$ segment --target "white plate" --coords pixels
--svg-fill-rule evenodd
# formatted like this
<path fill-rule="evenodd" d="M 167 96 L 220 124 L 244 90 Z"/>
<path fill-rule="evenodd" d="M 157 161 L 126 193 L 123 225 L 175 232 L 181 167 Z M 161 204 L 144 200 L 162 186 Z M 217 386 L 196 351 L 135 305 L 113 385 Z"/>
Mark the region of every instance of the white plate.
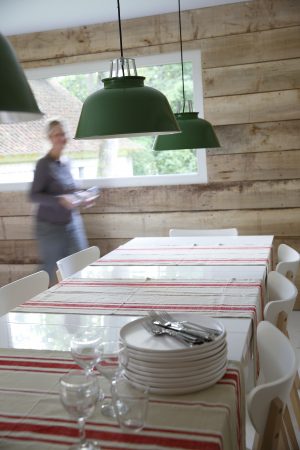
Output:
<path fill-rule="evenodd" d="M 202 382 L 198 384 L 185 386 L 181 387 L 172 387 L 166 388 L 168 387 L 159 388 L 150 386 L 150 387 L 145 384 L 140 383 L 130 380 L 129 381 L 135 386 L 139 389 L 149 388 L 149 391 L 155 394 L 164 395 L 172 395 L 190 393 L 206 389 L 212 386 L 218 382 L 224 375 L 226 371 L 225 367 L 222 372 L 221 372 L 214 378 L 210 378 L 210 381 Z"/>
<path fill-rule="evenodd" d="M 126 377 L 132 381 L 143 384 L 151 388 L 178 388 L 190 386 L 197 386 L 201 383 L 205 383 L 220 376 L 221 373 L 222 375 L 228 364 L 223 364 L 223 366 L 219 370 L 208 375 L 207 376 L 199 377 L 182 378 L 181 380 L 175 380 L 177 381 L 172 380 L 148 379 L 141 378 L 128 373 L 126 373 Z"/>
<path fill-rule="evenodd" d="M 161 348 L 147 351 L 141 349 L 137 349 L 130 346 L 126 344 L 128 351 L 134 354 L 141 355 L 153 358 L 160 358 L 163 360 L 166 358 L 173 358 L 182 357 L 190 359 L 190 358 L 197 357 L 200 355 L 205 355 L 210 353 L 218 349 L 224 345 L 226 341 L 225 337 L 217 342 L 207 343 L 202 344 L 189 347 L 182 344 L 173 337 L 162 335 L 164 336 L 154 336 L 150 338 L 154 340 L 152 344 L 153 346 L 156 341 L 157 343 L 156 347 L 162 347 L 160 343 L 163 343 L 164 349 Z M 183 349 L 171 350 L 165 347 L 174 346 L 174 340 L 184 347 Z"/>
<path fill-rule="evenodd" d="M 157 372 L 168 372 L 171 370 L 185 372 L 188 370 L 192 370 L 199 369 L 213 365 L 219 360 L 224 357 L 227 357 L 227 346 L 223 346 L 225 347 L 219 352 L 215 354 L 211 355 L 207 358 L 196 358 L 189 361 L 183 360 L 179 358 L 174 360 L 169 360 L 167 359 L 163 361 L 159 359 L 155 359 L 152 361 L 143 361 L 130 355 L 129 354 L 128 365 L 129 366 L 135 367 L 146 372 L 152 371 Z"/>
<path fill-rule="evenodd" d="M 227 359 L 221 361 L 217 366 L 209 370 L 197 373 L 198 374 L 187 374 L 183 376 L 177 375 L 177 377 L 172 376 L 166 377 L 155 375 L 149 374 L 147 375 L 140 372 L 136 372 L 125 369 L 125 373 L 128 378 L 133 380 L 139 382 L 155 387 L 175 387 L 184 386 L 201 382 L 207 381 L 211 378 L 216 377 L 227 365 Z"/>
<path fill-rule="evenodd" d="M 174 364 L 175 367 L 184 362 L 203 360 L 207 359 L 223 351 L 227 346 L 226 341 L 221 341 L 219 346 L 212 349 L 208 349 L 204 352 L 198 352 L 194 353 L 186 352 L 181 353 L 165 352 L 145 352 L 134 350 L 130 348 L 127 348 L 128 356 L 136 360 L 146 362 L 160 362 L 162 366 L 167 365 Z"/>
<path fill-rule="evenodd" d="M 144 328 L 142 324 L 145 319 L 143 317 L 135 320 L 123 326 L 120 331 L 120 338 L 127 344 L 128 348 L 139 351 L 154 353 L 156 354 L 160 352 L 169 353 L 182 353 L 205 352 L 209 349 L 219 345 L 221 341 L 224 341 L 226 333 L 225 329 L 222 323 L 217 320 L 217 319 L 204 316 L 197 316 L 196 323 L 220 330 L 221 334 L 214 339 L 214 341 L 191 347 L 187 347 L 182 343 L 174 338 L 167 336 L 153 336 L 146 330 Z M 178 317 L 184 321 L 185 319 L 184 313 Z"/>
<path fill-rule="evenodd" d="M 205 365 L 194 365 L 190 367 L 183 366 L 174 368 L 165 368 L 161 369 L 159 366 L 155 366 L 148 368 L 138 364 L 129 364 L 125 369 L 141 375 L 148 376 L 168 378 L 176 378 L 186 376 L 190 376 L 205 373 L 214 369 L 220 366 L 223 362 L 227 360 L 227 353 L 224 353 L 221 357 L 209 364 Z"/>

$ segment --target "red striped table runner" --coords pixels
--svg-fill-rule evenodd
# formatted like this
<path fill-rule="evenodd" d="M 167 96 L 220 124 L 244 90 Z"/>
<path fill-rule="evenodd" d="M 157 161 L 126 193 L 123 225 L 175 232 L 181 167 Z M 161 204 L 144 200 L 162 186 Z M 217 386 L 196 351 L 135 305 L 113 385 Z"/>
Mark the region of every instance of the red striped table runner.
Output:
<path fill-rule="evenodd" d="M 152 309 L 161 309 L 179 312 L 183 311 L 187 312 L 194 311 L 212 315 L 228 317 L 250 317 L 256 323 L 261 320 L 264 306 L 264 285 L 262 280 L 203 280 L 199 282 L 192 280 L 136 280 L 130 279 L 126 280 L 104 279 L 76 279 L 72 278 L 64 281 L 18 307 L 15 311 L 30 312 L 46 312 L 92 314 L 125 314 L 143 315 Z"/>
<path fill-rule="evenodd" d="M 140 248 L 120 247 L 105 255 L 91 265 L 264 265 L 271 269 L 271 246 L 229 246 L 223 245 L 221 246 L 192 246 L 184 247 L 176 246 Z"/>
<path fill-rule="evenodd" d="M 102 450 L 116 450 L 121 448 L 131 450 L 151 449 L 244 450 L 244 395 L 243 382 L 238 365 L 230 363 L 224 377 L 213 387 L 199 392 L 177 396 L 151 396 L 149 412 L 145 429 L 136 434 L 122 432 L 115 422 L 101 415 L 100 408 L 96 408 L 96 412 L 87 422 L 87 438 L 98 440 Z M 76 425 L 67 415 L 60 403 L 58 392 L 58 381 L 60 376 L 76 366 L 67 353 L 59 352 L 7 349 L 0 349 L 0 447 L 7 450 L 31 450 L 66 449 L 76 441 L 78 434 Z M 109 390 L 106 380 L 101 379 L 101 384 L 107 394 Z"/>

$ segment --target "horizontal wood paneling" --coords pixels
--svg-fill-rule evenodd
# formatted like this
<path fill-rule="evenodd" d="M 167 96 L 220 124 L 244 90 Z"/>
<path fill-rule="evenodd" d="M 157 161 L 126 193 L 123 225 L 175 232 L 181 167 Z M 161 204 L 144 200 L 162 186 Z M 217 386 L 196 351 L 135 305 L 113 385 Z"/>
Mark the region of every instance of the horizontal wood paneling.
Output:
<path fill-rule="evenodd" d="M 2 217 L 0 219 L 0 239 L 5 239 L 4 225 Z"/>
<path fill-rule="evenodd" d="M 288 180 L 261 181 L 251 182 L 234 182 L 184 185 L 164 186 L 138 187 L 103 189 L 94 207 L 82 211 L 84 216 L 92 214 L 146 212 L 185 211 L 247 209 L 257 209 L 286 207 L 290 208 L 299 206 L 300 179 Z M 32 215 L 32 207 L 24 208 L 24 200 L 26 194 L 20 192 L 9 209 L 7 204 L 11 194 L 3 191 L 0 195 L 0 209 L 4 217 L 16 217 L 16 221 L 22 226 L 22 216 Z M 222 168 L 213 169 L 219 178 L 223 176 L 217 172 Z M 210 156 L 208 160 L 212 166 L 214 158 Z M 219 158 L 216 158 L 216 165 Z"/>
<path fill-rule="evenodd" d="M 3 217 L 3 221 L 5 233 L 5 238 L 8 240 L 31 240 L 35 238 L 34 229 L 34 216 L 22 216 L 22 218 L 20 221 L 20 217 L 10 216 L 12 217 Z"/>
<path fill-rule="evenodd" d="M 88 233 L 90 237 L 114 237 L 131 238 L 137 236 L 153 236 L 168 235 L 169 228 L 215 228 L 238 227 L 240 234 L 275 234 L 279 236 L 300 236 L 300 208 L 296 209 L 274 210 L 216 211 L 194 212 L 185 212 L 146 214 L 118 214 L 117 216 L 112 214 L 100 215 L 94 215 L 85 216 L 85 222 Z"/>
<path fill-rule="evenodd" d="M 1 216 L 16 216 L 31 215 L 35 214 L 35 207 L 28 199 L 27 192 L 8 192 L 2 191 L 4 192 L 0 192 L 0 206 Z M 4 239 L 1 236 L 0 239 Z"/>
<path fill-rule="evenodd" d="M 202 65 L 204 69 L 260 62 L 282 60 L 300 57 L 300 49 L 298 43 L 300 39 L 300 26 L 277 29 L 273 29 L 265 31 L 253 33 L 248 33 L 237 35 L 211 38 L 201 41 L 202 61 Z"/>
<path fill-rule="evenodd" d="M 249 123 L 285 120 L 300 119 L 300 89 L 294 89 L 296 90 L 278 91 L 274 92 L 249 94 L 207 98 L 204 104 L 205 118 L 214 125 L 223 125 L 245 123 Z"/>
<path fill-rule="evenodd" d="M 90 214 L 84 216 L 84 221 L 89 238 L 116 238 L 120 239 L 131 238 L 138 236 L 155 236 L 168 235 L 169 228 L 216 228 L 237 227 L 241 234 L 275 234 L 279 236 L 300 236 L 300 208 L 287 209 L 259 210 L 241 210 L 219 211 L 187 212 L 153 213 L 109 214 Z M 18 239 L 33 239 L 33 217 L 23 216 L 21 225 L 18 217 L 7 217 L 3 218 L 7 239 L 11 240 Z"/>
<path fill-rule="evenodd" d="M 280 152 L 273 152 L 270 157 L 270 152 L 259 153 L 216 155 L 207 157 L 207 164 L 209 176 L 209 180 L 217 182 L 224 181 L 241 181 L 264 180 L 295 179 L 300 178 L 300 150 L 286 151 Z"/>
<path fill-rule="evenodd" d="M 191 11 L 182 11 L 183 41 L 193 41 L 218 36 L 247 33 L 251 31 L 264 30 L 270 28 L 277 28 L 295 25 L 299 25 L 300 6 L 297 0 L 262 0 L 228 5 L 223 5 Z M 66 61 L 70 57 L 95 54 L 119 52 L 119 41 L 117 25 L 117 21 L 109 23 L 81 27 L 15 36 L 9 38 L 17 52 L 20 61 L 38 61 L 47 60 L 51 63 L 52 59 L 56 61 L 62 58 Z M 123 41 L 124 49 L 135 49 L 138 55 L 138 48 L 157 46 L 164 44 L 178 42 L 178 17 L 177 13 L 168 14 L 127 20 L 122 20 Z M 276 59 L 284 59 L 280 57 Z"/>
<path fill-rule="evenodd" d="M 15 264 L 20 265 L 24 264 L 28 265 L 33 264 L 37 264 L 38 260 L 38 253 L 37 244 L 36 240 L 17 240 L 0 240 L 0 264 Z M 97 245 L 100 249 L 101 256 L 102 256 L 128 241 L 128 239 L 89 239 L 89 245 Z"/>
<path fill-rule="evenodd" d="M 241 234 L 274 234 L 281 236 L 300 236 L 300 208 L 292 209 L 278 210 L 225 211 L 185 212 L 172 213 L 142 214 L 132 214 L 129 218 L 127 214 L 119 214 L 117 217 L 111 214 L 92 216 L 85 216 L 85 223 L 90 237 L 120 237 L 129 238 L 137 236 L 152 236 L 168 235 L 169 228 L 216 228 L 237 227 Z"/>
<path fill-rule="evenodd" d="M 300 58 L 287 60 L 266 62 L 262 63 L 239 65 L 203 70 L 204 89 L 204 97 L 211 97 L 229 95 L 274 91 L 300 88 Z"/>
<path fill-rule="evenodd" d="M 37 244 L 36 240 L 17 240 L 0 240 L 0 264 L 10 263 L 21 264 L 29 264 L 36 263 L 38 259 Z"/>
<path fill-rule="evenodd" d="M 4 264 L 6 265 L 0 264 L 0 287 L 11 282 L 33 273 L 37 271 L 39 267 L 35 264 L 32 265 L 28 264 Z"/>
<path fill-rule="evenodd" d="M 104 190 L 95 207 L 86 211 L 85 215 L 106 212 L 149 212 L 182 211 L 218 210 L 272 208 L 287 207 L 299 207 L 299 202 L 300 180 L 287 180 L 283 181 L 225 183 L 210 183 L 207 185 L 184 185 L 157 187 L 132 188 L 108 189 Z"/>
<path fill-rule="evenodd" d="M 293 121 L 272 122 L 248 124 L 226 125 L 215 126 L 214 128 L 220 141 L 221 147 L 213 149 L 206 149 L 208 155 L 216 155 L 236 153 L 263 152 L 268 152 L 284 150 L 300 149 L 300 120 L 291 120 Z"/>

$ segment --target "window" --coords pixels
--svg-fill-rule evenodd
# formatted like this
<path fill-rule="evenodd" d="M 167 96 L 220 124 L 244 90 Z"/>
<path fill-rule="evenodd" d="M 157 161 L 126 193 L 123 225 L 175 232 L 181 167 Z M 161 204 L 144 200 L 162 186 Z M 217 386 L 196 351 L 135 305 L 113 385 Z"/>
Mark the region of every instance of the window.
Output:
<path fill-rule="evenodd" d="M 95 184 L 105 187 L 193 183 L 207 182 L 205 151 L 192 149 L 158 152 L 152 151 L 153 136 L 140 137 L 103 140 L 70 141 L 65 153 L 72 159 L 72 169 L 74 177 L 81 180 L 82 186 Z M 41 110 L 49 117 L 60 117 L 65 119 L 70 128 L 70 136 L 74 135 L 80 114 L 82 103 L 89 94 L 103 86 L 101 79 L 108 76 L 110 61 L 94 62 L 28 70 L 27 75 Z M 0 144 L 0 178 L 2 182 L 13 181 L 31 182 L 36 161 L 44 154 L 50 146 L 45 141 L 42 146 L 43 138 L 44 121 L 32 122 L 0 126 L 5 129 L 10 151 L 4 155 L 5 143 Z M 140 58 L 136 58 L 138 74 L 146 77 L 145 84 L 161 91 L 166 95 L 174 112 L 180 109 L 180 103 L 182 96 L 180 53 L 173 53 Z M 199 111 L 199 116 L 203 118 L 200 51 L 184 52 L 184 67 L 186 98 L 194 98 L 194 111 Z"/>

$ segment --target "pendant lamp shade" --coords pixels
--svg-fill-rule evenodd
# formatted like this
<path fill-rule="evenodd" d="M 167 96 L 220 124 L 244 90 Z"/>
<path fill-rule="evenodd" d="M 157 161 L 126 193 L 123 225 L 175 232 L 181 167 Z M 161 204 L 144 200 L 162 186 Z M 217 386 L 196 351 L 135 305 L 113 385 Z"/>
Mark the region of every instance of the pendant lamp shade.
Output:
<path fill-rule="evenodd" d="M 193 112 L 192 105 L 192 101 L 185 98 L 184 73 L 182 39 L 181 16 L 180 0 L 178 0 L 179 37 L 180 43 L 181 67 L 182 89 L 182 112 L 175 114 L 177 120 L 181 130 L 181 133 L 170 136 L 157 136 L 153 146 L 154 150 L 160 151 L 164 150 L 195 149 L 219 147 L 221 146 L 211 124 L 204 119 L 198 117 L 198 112 Z M 188 113 L 185 109 L 188 104 Z"/>
<path fill-rule="evenodd" d="M 156 137 L 153 148 L 158 151 L 165 150 L 192 149 L 207 148 L 221 147 L 218 139 L 211 124 L 204 119 L 198 117 L 198 112 L 183 112 L 175 114 L 178 124 L 182 132 L 174 135 L 158 136 Z"/>
<path fill-rule="evenodd" d="M 12 123 L 24 121 L 36 120 L 41 118 L 43 114 L 39 109 L 29 84 L 21 67 L 17 60 L 14 50 L 6 38 L 0 33 L 0 59 L 1 63 L 0 80 L 0 123 Z"/>
<path fill-rule="evenodd" d="M 132 76 L 128 76 L 114 77 L 103 79 L 104 89 L 99 90 L 90 95 L 85 101 L 83 105 L 75 137 L 77 139 L 117 138 L 131 136 L 166 134 L 167 133 L 179 133 L 180 129 L 166 97 L 159 91 L 150 87 L 144 86 L 144 77 L 140 76 Z"/>
<path fill-rule="evenodd" d="M 163 94 L 155 89 L 143 85 L 145 78 L 137 75 L 134 59 L 123 57 L 123 51 L 120 6 L 120 0 L 117 0 L 119 33 L 121 57 L 111 62 L 110 78 L 103 79 L 104 88 L 90 95 L 84 102 L 76 133 L 75 139 L 84 139 L 115 138 L 145 135 L 153 135 L 169 133 L 178 133 L 180 130 L 167 99 Z"/>

